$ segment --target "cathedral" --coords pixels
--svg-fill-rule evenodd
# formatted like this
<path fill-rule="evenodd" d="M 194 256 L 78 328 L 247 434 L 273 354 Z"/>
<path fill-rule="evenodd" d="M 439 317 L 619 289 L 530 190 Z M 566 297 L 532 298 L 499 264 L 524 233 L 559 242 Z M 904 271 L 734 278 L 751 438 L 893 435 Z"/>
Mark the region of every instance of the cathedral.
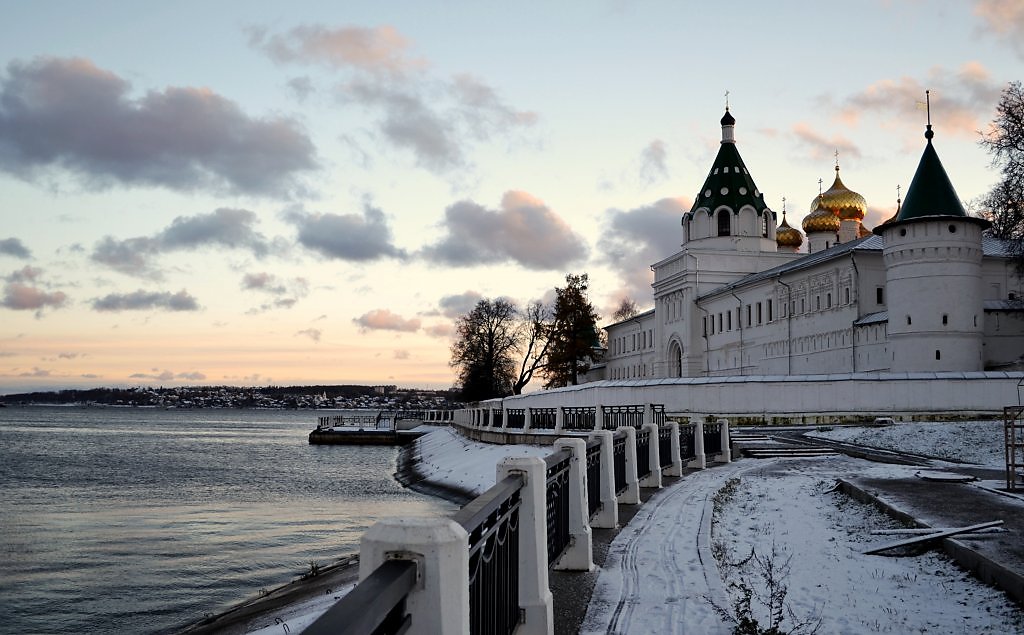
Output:
<path fill-rule="evenodd" d="M 606 327 L 608 350 L 587 375 L 588 380 L 656 379 L 665 377 L 828 375 L 864 372 L 915 373 L 1021 369 L 1024 354 L 1024 285 L 1010 257 L 1007 244 L 984 233 L 991 223 L 984 219 L 967 215 L 935 150 L 930 123 L 925 134 L 926 148 L 897 214 L 872 230 L 863 225 L 868 203 L 841 181 L 837 161 L 833 186 L 815 197 L 801 227 L 806 235 L 807 253 L 800 252 L 806 236 L 789 224 L 784 210 L 780 224 L 736 149 L 735 120 L 728 109 L 721 120 L 722 144 L 691 209 L 683 214 L 681 250 L 652 265 L 654 309 Z"/>

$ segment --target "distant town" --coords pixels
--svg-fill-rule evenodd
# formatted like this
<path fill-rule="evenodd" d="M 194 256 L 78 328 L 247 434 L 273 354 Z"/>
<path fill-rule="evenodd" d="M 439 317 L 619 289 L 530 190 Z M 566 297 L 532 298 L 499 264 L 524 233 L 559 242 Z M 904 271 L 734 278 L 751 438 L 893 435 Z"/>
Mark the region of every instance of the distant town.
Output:
<path fill-rule="evenodd" d="M 108 407 L 217 408 L 318 409 L 426 410 L 459 408 L 458 393 L 448 390 L 427 390 L 399 388 L 393 385 L 385 386 L 332 385 L 328 386 L 276 386 L 258 387 L 203 386 L 103 388 L 80 390 L 67 390 L 0 395 L 0 405 L 74 405 Z"/>

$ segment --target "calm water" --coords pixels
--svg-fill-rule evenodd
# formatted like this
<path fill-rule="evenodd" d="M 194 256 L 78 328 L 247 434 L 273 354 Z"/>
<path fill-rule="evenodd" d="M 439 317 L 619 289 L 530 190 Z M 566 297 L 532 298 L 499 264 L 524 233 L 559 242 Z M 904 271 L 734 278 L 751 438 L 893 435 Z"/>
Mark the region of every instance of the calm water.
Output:
<path fill-rule="evenodd" d="M 397 449 L 377 447 L 309 446 L 306 439 L 318 413 L 305 411 L 183 410 L 0 407 L 0 632 L 35 633 L 130 633 L 167 631 L 296 577 L 314 560 L 325 565 L 344 554 L 357 552 L 360 534 L 379 518 L 404 514 L 440 514 L 452 511 L 448 504 L 405 490 L 392 480 Z"/>

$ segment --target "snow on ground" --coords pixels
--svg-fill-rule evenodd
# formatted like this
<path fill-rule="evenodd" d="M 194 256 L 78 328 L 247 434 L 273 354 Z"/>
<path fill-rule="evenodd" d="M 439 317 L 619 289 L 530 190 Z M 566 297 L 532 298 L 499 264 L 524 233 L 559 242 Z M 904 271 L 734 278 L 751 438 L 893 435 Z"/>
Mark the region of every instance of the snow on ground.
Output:
<path fill-rule="evenodd" d="M 974 579 L 941 553 L 932 550 L 917 556 L 899 558 L 861 555 L 865 549 L 892 541 L 896 536 L 872 536 L 870 531 L 900 526 L 875 508 L 855 501 L 832 488 L 837 478 L 855 471 L 864 473 L 864 462 L 845 457 L 762 462 L 740 475 L 716 518 L 713 531 L 716 556 L 728 563 L 740 562 L 754 552 L 762 562 L 776 549 L 775 565 L 788 565 L 786 603 L 798 619 L 821 617 L 821 633 L 1001 633 L 1024 632 L 1022 613 L 1005 594 Z M 756 589 L 765 587 L 756 560 L 750 559 L 744 566 L 721 566 L 733 600 L 737 599 L 741 582 Z M 767 612 L 755 602 L 753 614 L 766 627 Z M 887 468 L 866 470 L 880 474 L 911 468 Z M 787 618 L 785 631 L 794 625 L 792 618 Z"/>
<path fill-rule="evenodd" d="M 475 442 L 463 437 L 449 427 L 436 429 L 418 439 L 416 449 L 419 455 L 418 470 L 429 481 L 468 490 L 477 495 L 481 494 L 495 484 L 497 465 L 504 457 L 545 457 L 555 450 L 550 446 L 510 445 L 498 445 Z"/>
<path fill-rule="evenodd" d="M 1022 613 L 1004 594 L 973 579 L 944 556 L 932 551 L 909 559 L 861 555 L 864 549 L 893 540 L 893 536 L 870 536 L 870 530 L 895 527 L 887 516 L 831 490 L 838 477 L 853 473 L 868 477 L 907 477 L 919 468 L 870 463 L 844 456 L 809 459 L 743 460 L 692 473 L 651 497 L 613 541 L 597 581 L 581 633 L 729 633 L 732 626 L 716 614 L 708 598 L 723 607 L 730 607 L 737 591 L 728 584 L 756 580 L 751 568 L 726 566 L 754 552 L 763 557 L 775 551 L 790 555 L 787 602 L 797 616 L 821 616 L 820 633 L 1024 633 Z M 443 427 L 417 440 L 421 472 L 431 480 L 483 494 L 495 481 L 496 465 L 506 456 L 546 456 L 551 447 L 487 445 L 470 441 Z M 332 604 L 320 598 L 310 605 L 293 605 L 288 625 L 297 634 Z M 712 526 L 715 495 L 734 478 L 738 484 Z M 934 435 L 939 449 L 950 442 L 949 431 Z M 714 557 L 726 553 L 725 580 Z M 952 424 L 982 434 L 980 424 Z M 279 633 L 280 625 L 260 633 Z M 754 605 L 754 617 L 766 623 Z M 938 455 L 935 449 L 919 451 Z M 786 555 L 774 559 L 781 565 Z"/>
<path fill-rule="evenodd" d="M 967 422 L 910 422 L 880 427 L 848 427 L 822 428 L 807 434 L 806 436 L 854 443 L 938 457 L 950 460 L 977 464 L 998 469 L 1005 468 L 1003 423 L 999 421 L 971 421 Z"/>

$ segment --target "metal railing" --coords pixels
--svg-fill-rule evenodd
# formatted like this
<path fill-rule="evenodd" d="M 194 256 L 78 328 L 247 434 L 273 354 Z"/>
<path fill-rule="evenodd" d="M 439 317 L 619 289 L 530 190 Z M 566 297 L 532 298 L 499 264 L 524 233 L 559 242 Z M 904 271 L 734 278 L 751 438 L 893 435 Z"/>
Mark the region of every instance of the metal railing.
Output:
<path fill-rule="evenodd" d="M 311 635 L 363 635 L 369 633 L 384 635 L 404 633 L 411 625 L 411 616 L 405 612 L 406 598 L 416 585 L 417 564 L 410 560 L 392 560 L 384 563 L 335 604 L 316 621 L 302 632 Z"/>
<path fill-rule="evenodd" d="M 652 404 L 652 421 L 650 422 L 657 424 L 660 428 L 666 424 L 665 408 L 664 404 Z"/>
<path fill-rule="evenodd" d="M 493 411 L 492 422 L 492 427 L 499 428 L 503 426 L 503 412 L 500 408 Z"/>
<path fill-rule="evenodd" d="M 572 453 L 568 450 L 563 449 L 545 457 L 546 471 L 546 515 L 547 537 L 547 552 L 549 564 L 557 561 L 568 544 L 570 539 L 569 522 L 569 490 L 570 468 Z"/>
<path fill-rule="evenodd" d="M 706 455 L 713 454 L 718 454 L 723 451 L 721 439 L 721 424 L 717 422 L 713 423 L 705 423 L 703 426 L 703 431 L 704 451 Z"/>
<path fill-rule="evenodd" d="M 651 474 L 652 470 L 650 459 L 650 448 L 652 441 L 649 429 L 642 429 L 636 430 L 637 476 L 641 479 Z"/>
<path fill-rule="evenodd" d="M 643 425 L 644 410 L 644 406 L 640 405 L 621 405 L 619 406 L 604 406 L 603 410 L 604 424 L 604 429 L 614 430 L 621 426 L 629 426 L 637 428 Z"/>
<path fill-rule="evenodd" d="M 596 423 L 596 407 L 563 407 L 563 430 L 594 430 Z"/>
<path fill-rule="evenodd" d="M 555 430 L 556 426 L 557 408 L 551 407 L 539 407 L 537 408 L 530 408 L 530 425 L 531 429 Z"/>
<path fill-rule="evenodd" d="M 588 518 L 592 518 L 601 508 L 602 504 L 600 499 L 601 493 L 600 484 L 602 464 L 601 463 L 601 446 L 600 441 L 593 439 L 587 443 L 586 450 L 586 465 L 588 508 Z"/>
<path fill-rule="evenodd" d="M 660 425 L 658 429 L 659 459 L 661 469 L 671 466 L 673 461 L 671 454 L 673 427 L 666 425 Z"/>
<path fill-rule="evenodd" d="M 626 451 L 627 439 L 625 434 L 621 432 L 617 432 L 613 438 L 612 448 L 613 447 L 614 484 L 616 495 L 622 492 L 627 488 L 626 471 Z"/>
<path fill-rule="evenodd" d="M 524 478 L 518 474 L 507 477 L 461 509 L 453 519 L 469 533 L 470 634 L 478 635 L 503 635 L 512 633 L 520 621 L 519 590 L 519 512 Z"/>
<path fill-rule="evenodd" d="M 696 444 L 695 442 L 696 424 L 679 424 L 680 452 L 681 459 L 685 462 L 696 458 Z"/>
<path fill-rule="evenodd" d="M 512 429 L 522 429 L 525 427 L 526 413 L 526 409 L 510 408 L 506 410 L 508 420 L 505 427 Z"/>

